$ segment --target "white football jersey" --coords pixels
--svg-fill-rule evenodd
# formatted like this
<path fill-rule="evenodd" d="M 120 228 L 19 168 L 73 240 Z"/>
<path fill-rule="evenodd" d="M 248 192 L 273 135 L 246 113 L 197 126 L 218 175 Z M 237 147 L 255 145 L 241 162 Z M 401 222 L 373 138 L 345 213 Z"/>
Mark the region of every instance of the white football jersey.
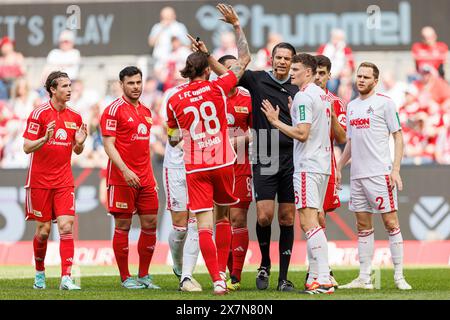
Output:
<path fill-rule="evenodd" d="M 331 148 L 330 135 L 331 105 L 330 96 L 325 93 L 320 87 L 313 83 L 309 83 L 307 87 L 297 93 L 294 98 L 290 112 L 293 126 L 296 127 L 298 124 L 307 123 L 311 124 L 308 140 L 303 143 L 294 138 L 294 162 L 295 172 L 307 172 L 331 175 Z"/>
<path fill-rule="evenodd" d="M 389 138 L 390 134 L 401 130 L 400 122 L 398 116 L 395 104 L 389 97 L 376 93 L 363 100 L 357 98 L 349 103 L 347 107 L 347 136 L 351 141 L 351 179 L 357 179 L 390 174 L 392 170 L 392 163 L 389 145 Z"/>
<path fill-rule="evenodd" d="M 165 152 L 163 166 L 165 168 L 169 168 L 178 169 L 182 168 L 185 169 L 183 155 L 183 150 L 180 146 L 181 143 L 175 147 L 172 147 L 167 141 L 165 148 Z M 164 94 L 162 102 L 160 111 L 163 118 L 166 123 L 168 119 L 167 114 L 167 103 L 169 99 L 174 93 L 178 91 L 178 88 L 183 85 L 177 86 L 167 90 Z"/>

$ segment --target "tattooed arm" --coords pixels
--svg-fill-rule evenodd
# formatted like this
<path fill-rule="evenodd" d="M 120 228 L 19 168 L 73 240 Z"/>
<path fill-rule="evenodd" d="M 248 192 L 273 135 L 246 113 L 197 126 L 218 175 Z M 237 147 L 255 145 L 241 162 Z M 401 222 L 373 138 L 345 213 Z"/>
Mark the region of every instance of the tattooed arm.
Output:
<path fill-rule="evenodd" d="M 244 33 L 240 25 L 239 18 L 235 11 L 231 6 L 224 4 L 218 4 L 217 8 L 223 16 L 222 20 L 232 25 L 237 39 L 238 59 L 235 64 L 231 66 L 230 70 L 235 74 L 238 80 L 241 78 L 245 70 L 251 59 L 251 57 L 247 41 Z M 208 55 L 208 61 L 211 68 L 217 75 L 221 75 L 227 72 L 229 70 L 219 63 L 208 51 L 203 41 L 198 41 L 188 34 L 188 36 L 192 43 L 192 47 L 193 51 L 201 51 Z"/>

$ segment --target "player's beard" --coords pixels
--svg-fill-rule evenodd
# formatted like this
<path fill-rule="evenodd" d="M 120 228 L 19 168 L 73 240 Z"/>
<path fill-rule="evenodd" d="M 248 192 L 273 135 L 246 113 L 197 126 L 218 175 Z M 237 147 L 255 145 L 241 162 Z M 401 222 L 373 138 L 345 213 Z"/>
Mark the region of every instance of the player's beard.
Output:
<path fill-rule="evenodd" d="M 359 88 L 357 89 L 360 95 L 365 95 L 371 92 L 375 86 L 375 84 L 373 84 L 368 86 L 364 89 L 360 90 Z"/>

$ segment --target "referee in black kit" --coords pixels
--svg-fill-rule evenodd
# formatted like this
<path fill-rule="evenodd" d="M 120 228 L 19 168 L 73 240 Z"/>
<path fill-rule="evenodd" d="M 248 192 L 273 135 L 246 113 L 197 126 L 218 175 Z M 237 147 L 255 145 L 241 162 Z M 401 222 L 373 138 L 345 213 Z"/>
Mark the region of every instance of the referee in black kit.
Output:
<path fill-rule="evenodd" d="M 294 166 L 293 161 L 293 140 L 278 130 L 271 126 L 261 109 L 263 99 L 268 99 L 272 105 L 280 107 L 280 120 L 288 125 L 292 125 L 288 104 L 289 97 L 293 98 L 298 91 L 298 87 L 291 84 L 289 75 L 292 57 L 296 54 L 295 48 L 288 43 L 283 42 L 276 45 L 272 52 L 272 71 L 246 71 L 240 80 L 239 85 L 249 90 L 252 98 L 253 128 L 256 132 L 254 139 L 253 158 L 253 180 L 255 192 L 257 212 L 257 220 L 256 231 L 262 258 L 261 264 L 256 277 L 256 287 L 261 290 L 268 288 L 271 265 L 270 256 L 271 225 L 274 217 L 276 195 L 279 204 L 278 209 L 278 219 L 280 227 L 279 249 L 280 261 L 280 268 L 277 291 L 294 291 L 294 286 L 287 278 L 294 238 L 294 225 L 295 211 L 293 181 Z"/>

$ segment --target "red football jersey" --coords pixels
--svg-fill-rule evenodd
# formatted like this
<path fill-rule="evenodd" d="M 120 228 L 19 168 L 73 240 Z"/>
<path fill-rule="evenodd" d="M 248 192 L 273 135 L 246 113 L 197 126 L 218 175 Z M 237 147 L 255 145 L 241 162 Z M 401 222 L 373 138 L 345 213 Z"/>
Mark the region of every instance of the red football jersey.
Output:
<path fill-rule="evenodd" d="M 150 109 L 140 103 L 138 107 L 131 105 L 123 97 L 117 99 L 108 106 L 104 111 L 101 118 L 101 128 L 103 136 L 111 136 L 116 137 L 115 146 L 125 164 L 131 170 L 139 177 L 141 186 L 154 186 L 155 184 L 151 163 L 150 148 L 150 132 L 152 124 L 152 115 Z M 109 159 L 108 164 L 107 185 L 127 185 L 122 173 Z"/>
<path fill-rule="evenodd" d="M 75 143 L 75 134 L 82 124 L 82 118 L 79 113 L 68 107 L 61 111 L 56 111 L 50 101 L 32 111 L 27 121 L 27 126 L 23 136 L 27 140 L 36 140 L 43 137 L 46 132 L 47 126 L 50 122 L 55 121 L 54 136 L 38 150 L 31 154 L 29 169 L 25 188 L 36 188 L 51 189 L 74 186 L 74 181 L 71 169 L 71 161 L 72 149 Z"/>
<path fill-rule="evenodd" d="M 346 108 L 344 102 L 338 97 L 331 92 L 327 90 L 326 90 L 328 95 L 331 97 L 334 110 L 339 123 L 344 130 L 346 131 Z M 336 162 L 334 154 L 334 148 L 331 148 L 332 159 L 331 174 L 329 181 L 334 181 L 335 179 Z M 334 141 L 333 130 L 331 130 L 330 137 L 332 146 L 334 145 Z"/>
<path fill-rule="evenodd" d="M 416 61 L 417 65 L 417 69 L 420 69 L 422 66 L 427 64 L 432 66 L 436 69 L 438 69 L 440 65 L 445 63 L 447 57 L 448 51 L 448 47 L 445 43 L 441 42 L 436 42 L 436 44 L 432 47 L 422 42 L 418 42 L 413 44 L 412 48 L 412 52 L 413 56 Z"/>
<path fill-rule="evenodd" d="M 249 91 L 242 87 L 237 87 L 236 93 L 227 99 L 227 118 L 230 138 L 244 135 L 252 127 L 252 103 Z M 234 167 L 235 176 L 251 175 L 251 169 L 249 159 L 248 145 L 244 150 L 237 150 L 237 158 Z"/>
<path fill-rule="evenodd" d="M 183 86 L 176 92 L 172 95 L 167 104 L 168 127 L 172 129 L 180 129 L 182 133 L 183 139 L 184 158 L 186 173 L 191 173 L 201 171 L 210 170 L 233 164 L 236 159 L 236 155 L 228 137 L 228 129 L 226 115 L 226 103 L 227 95 L 232 88 L 237 85 L 237 79 L 233 72 L 229 71 L 212 81 L 200 80 L 190 82 L 187 86 Z"/>

